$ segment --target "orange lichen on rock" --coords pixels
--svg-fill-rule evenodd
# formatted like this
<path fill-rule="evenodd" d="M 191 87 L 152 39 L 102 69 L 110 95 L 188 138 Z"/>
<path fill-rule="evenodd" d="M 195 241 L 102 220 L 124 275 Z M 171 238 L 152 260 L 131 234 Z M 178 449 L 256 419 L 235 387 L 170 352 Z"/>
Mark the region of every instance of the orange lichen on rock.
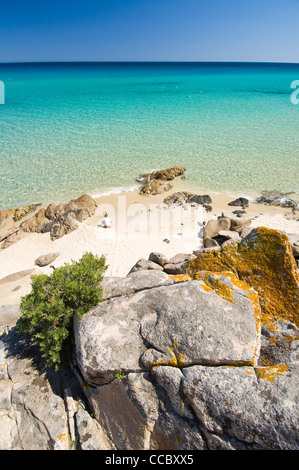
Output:
<path fill-rule="evenodd" d="M 176 350 L 178 347 L 178 343 L 177 341 L 173 341 L 173 347 L 168 348 L 172 356 L 173 356 L 172 359 L 166 360 L 162 359 L 154 362 L 151 365 L 151 367 L 160 366 L 158 365 L 169 366 L 177 367 L 181 368 L 184 367 L 182 354 L 174 351 L 174 347 Z"/>
<path fill-rule="evenodd" d="M 187 274 L 193 279 L 197 279 L 200 271 L 211 271 L 220 273 L 229 272 L 236 278 L 252 287 L 257 291 L 262 312 L 262 323 L 267 325 L 270 329 L 276 329 L 274 320 L 292 321 L 299 327 L 299 275 L 295 260 L 292 253 L 291 245 L 287 237 L 276 230 L 259 227 L 246 243 L 241 243 L 237 245 L 228 245 L 220 251 L 215 250 L 203 254 L 189 262 Z"/>
<path fill-rule="evenodd" d="M 177 275 L 169 275 L 169 277 L 175 281 L 177 283 L 182 282 L 186 282 L 192 280 L 190 276 L 186 274 L 181 274 Z"/>
<path fill-rule="evenodd" d="M 259 379 L 266 379 L 270 381 L 270 382 L 274 382 L 274 381 L 277 376 L 281 376 L 288 370 L 288 366 L 285 364 L 277 364 L 272 366 L 264 367 L 260 367 L 256 368 L 256 371 Z"/>
<path fill-rule="evenodd" d="M 220 281 L 219 279 L 215 278 L 214 279 L 208 274 L 212 274 L 214 273 L 199 272 L 196 276 L 196 280 L 203 280 L 205 285 L 202 285 L 206 291 L 212 290 L 216 292 L 219 296 L 225 299 L 230 303 L 234 303 L 233 295 L 232 294 L 234 289 L 231 287 Z M 208 290 L 205 288 L 208 287 Z"/>

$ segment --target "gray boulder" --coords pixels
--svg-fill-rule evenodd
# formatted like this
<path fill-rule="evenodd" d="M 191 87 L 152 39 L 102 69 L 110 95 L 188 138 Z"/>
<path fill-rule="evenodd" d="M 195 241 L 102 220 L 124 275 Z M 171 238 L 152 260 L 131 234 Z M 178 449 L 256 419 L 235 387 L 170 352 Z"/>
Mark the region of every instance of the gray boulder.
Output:
<path fill-rule="evenodd" d="M 104 277 L 102 284 L 103 292 L 102 299 L 105 300 L 109 299 L 113 297 L 118 297 L 138 292 L 139 291 L 165 285 L 170 285 L 175 282 L 165 273 L 159 270 L 140 270 L 142 271 L 133 272 L 128 275 L 124 278 L 120 277 L 119 278 L 113 277 Z"/>
<path fill-rule="evenodd" d="M 35 261 L 35 265 L 37 265 L 40 267 L 46 266 L 48 265 L 56 259 L 59 255 L 59 253 L 47 253 L 47 254 L 39 256 Z"/>
<path fill-rule="evenodd" d="M 204 236 L 203 240 L 203 244 L 204 248 L 216 248 L 220 247 L 220 246 L 217 240 L 213 238 L 207 237 L 209 236 Z"/>
<path fill-rule="evenodd" d="M 0 219 L 0 242 L 7 238 L 9 236 L 14 232 L 15 232 L 17 228 L 17 224 L 16 223 L 12 217 L 8 217 L 10 218 L 6 218 Z"/>
<path fill-rule="evenodd" d="M 210 219 L 207 223 L 203 229 L 203 238 L 207 237 L 212 238 L 218 235 L 220 229 L 221 230 L 230 230 L 231 226 L 231 222 L 229 218 L 227 217 L 222 217 L 218 219 Z"/>
<path fill-rule="evenodd" d="M 225 442 L 224 436 L 249 446 L 254 449 L 298 449 L 298 437 L 297 432 L 298 420 L 296 406 L 298 399 L 298 369 L 292 372 L 282 367 L 273 370 L 273 375 L 267 376 L 268 370 L 263 376 L 263 370 L 246 367 L 231 367 L 221 366 L 213 369 L 205 366 L 196 366 L 183 369 L 184 378 L 182 384 L 186 396 L 191 403 L 198 419 L 210 436 L 217 434 Z"/>
<path fill-rule="evenodd" d="M 71 213 L 66 213 L 59 216 L 55 219 L 53 223 L 48 224 L 46 230 L 44 231 L 48 231 L 48 227 L 49 228 L 51 240 L 55 240 L 77 229 L 79 226 L 78 222 L 73 218 Z"/>
<path fill-rule="evenodd" d="M 0 450 L 111 450 L 115 448 L 96 419 L 87 411 L 87 407 L 82 400 L 83 395 L 77 375 L 73 373 L 74 369 L 65 368 L 60 371 L 55 371 L 51 368 L 46 368 L 38 349 L 19 337 L 14 326 L 17 319 L 11 316 L 10 321 L 5 323 L 9 326 L 0 337 Z M 15 312 L 4 312 L 8 315 Z M 0 334 L 2 326 L 0 322 Z"/>
<path fill-rule="evenodd" d="M 142 271 L 124 278 L 134 280 L 133 287 L 119 279 L 114 279 L 117 287 L 109 292 L 109 298 L 79 319 L 75 318 L 74 329 L 77 365 L 87 384 L 84 389 L 94 415 L 118 449 L 218 450 L 251 449 L 298 449 L 299 443 L 295 430 L 299 427 L 296 407 L 298 384 L 298 330 L 291 322 L 278 324 L 275 331 L 261 328 L 257 294 L 230 275 L 201 272 L 198 281 L 168 284 L 163 272 Z M 136 292 L 135 280 L 142 272 L 142 278 Z M 154 273 L 155 280 L 150 279 Z"/>
<path fill-rule="evenodd" d="M 134 272 L 145 270 L 156 270 L 163 271 L 163 267 L 159 264 L 152 261 L 141 258 L 137 263 L 133 266 L 128 274 L 130 274 Z"/>
<path fill-rule="evenodd" d="M 109 439 L 96 419 L 92 418 L 86 409 L 79 405 L 74 415 L 74 420 L 79 442 L 79 450 L 116 450 L 115 446 Z"/>
<path fill-rule="evenodd" d="M 190 261 L 196 257 L 194 254 L 178 254 L 169 259 L 168 261 L 163 267 L 165 272 L 169 274 L 176 275 L 182 274 L 186 273 L 188 266 L 189 261 Z"/>
<path fill-rule="evenodd" d="M 240 206 L 244 208 L 249 206 L 249 201 L 248 199 L 243 197 L 240 197 L 234 200 L 227 204 L 230 206 Z"/>
<path fill-rule="evenodd" d="M 233 240 L 238 242 L 241 241 L 241 237 L 239 236 L 238 232 L 231 230 L 220 230 L 218 234 L 218 235 L 227 239 L 228 240 Z"/>
<path fill-rule="evenodd" d="M 168 261 L 168 259 L 164 254 L 156 252 L 151 252 L 149 256 L 149 261 L 151 261 L 157 264 L 158 264 L 163 267 Z"/>
<path fill-rule="evenodd" d="M 63 399 L 58 392 L 58 384 L 54 374 L 43 372 L 37 367 L 32 354 L 28 352 L 12 328 L 9 333 L 0 339 L 0 357 L 1 361 L 0 374 L 0 427 L 1 431 L 0 450 L 65 450 L 69 449 L 68 436 L 68 424 Z"/>
<path fill-rule="evenodd" d="M 229 302 L 212 291 L 207 292 L 200 281 L 194 281 L 157 287 L 121 297 L 115 297 L 103 302 L 79 319 L 75 320 L 75 334 L 76 352 L 78 364 L 86 381 L 95 384 L 109 383 L 118 372 L 126 373 L 143 371 L 158 363 L 173 363 L 178 365 L 177 360 L 186 367 L 195 364 L 235 364 L 241 361 L 250 364 L 255 361 L 256 350 L 259 349 L 259 337 L 255 317 L 254 308 L 249 297 L 250 293 L 234 287 L 229 278 L 221 277 L 223 283 L 227 282 L 233 292 L 234 303 Z M 231 327 L 223 328 L 223 321 Z M 216 339 L 211 345 L 212 336 Z"/>

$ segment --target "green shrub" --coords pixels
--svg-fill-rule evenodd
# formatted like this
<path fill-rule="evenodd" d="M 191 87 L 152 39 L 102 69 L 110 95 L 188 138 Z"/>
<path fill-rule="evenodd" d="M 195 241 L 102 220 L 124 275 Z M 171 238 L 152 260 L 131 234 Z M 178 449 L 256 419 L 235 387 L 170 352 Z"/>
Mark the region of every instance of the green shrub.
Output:
<path fill-rule="evenodd" d="M 101 282 L 107 267 L 104 255 L 99 258 L 91 253 L 85 253 L 78 262 L 72 262 L 54 270 L 50 276 L 44 274 L 32 276 L 31 292 L 20 300 L 21 317 L 17 327 L 20 335 L 32 337 L 34 343 L 39 346 L 48 365 L 53 366 L 57 369 L 69 360 L 71 348 L 69 335 L 72 329 L 72 320 L 75 313 L 80 317 L 86 312 L 101 301 L 102 297 Z"/>

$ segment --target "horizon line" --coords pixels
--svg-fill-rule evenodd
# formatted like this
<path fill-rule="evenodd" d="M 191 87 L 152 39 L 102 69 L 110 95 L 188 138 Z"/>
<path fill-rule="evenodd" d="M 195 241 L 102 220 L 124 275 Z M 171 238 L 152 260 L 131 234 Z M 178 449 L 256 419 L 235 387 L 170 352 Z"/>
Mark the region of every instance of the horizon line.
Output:
<path fill-rule="evenodd" d="M 48 61 L 44 60 L 45 61 L 20 61 L 4 62 L 0 62 L 0 65 L 27 64 L 59 64 L 57 63 L 66 64 L 68 63 L 71 64 L 83 63 L 88 64 L 110 64 L 108 63 L 115 64 L 145 64 L 168 63 L 172 64 L 189 63 L 203 63 L 208 64 L 208 63 L 231 64 L 280 64 L 299 65 L 299 62 L 279 61 L 258 61 L 254 60 L 250 61 L 216 60 L 60 60 L 56 61 L 52 60 Z"/>

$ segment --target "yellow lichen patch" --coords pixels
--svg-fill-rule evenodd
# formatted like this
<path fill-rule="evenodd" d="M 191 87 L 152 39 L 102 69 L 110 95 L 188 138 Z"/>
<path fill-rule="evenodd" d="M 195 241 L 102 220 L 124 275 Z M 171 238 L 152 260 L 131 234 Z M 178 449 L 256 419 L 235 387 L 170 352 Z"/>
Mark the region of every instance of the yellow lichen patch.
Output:
<path fill-rule="evenodd" d="M 212 288 L 207 286 L 203 281 L 201 284 L 200 282 L 200 284 L 206 292 L 208 292 L 212 291 Z"/>
<path fill-rule="evenodd" d="M 298 336 L 294 337 L 290 336 L 284 336 L 285 339 L 291 342 L 295 341 L 299 341 L 299 337 Z"/>
<path fill-rule="evenodd" d="M 173 348 L 170 347 L 169 350 L 172 353 L 173 357 L 172 359 L 165 361 L 161 359 L 161 360 L 153 362 L 151 365 L 153 367 L 160 365 L 169 366 L 173 366 L 178 367 L 178 363 L 176 355 L 174 353 Z"/>
<path fill-rule="evenodd" d="M 274 382 L 274 381 L 277 376 L 281 376 L 288 370 L 288 366 L 285 364 L 277 364 L 272 366 L 264 367 L 260 367 L 256 368 L 257 374 L 260 380 L 261 379 L 266 379 L 270 381 L 270 382 Z"/>
<path fill-rule="evenodd" d="M 272 335 L 271 337 L 270 335 L 269 341 L 271 345 L 275 345 L 276 344 L 276 340 L 274 335 Z"/>
<path fill-rule="evenodd" d="M 264 366 L 269 366 L 270 364 L 270 360 L 266 358 L 262 358 L 262 363 L 263 361 Z"/>
<path fill-rule="evenodd" d="M 212 278 L 211 274 L 214 274 L 212 273 L 205 273 L 199 272 L 195 277 L 196 280 L 204 280 L 204 282 L 206 286 L 209 290 L 213 290 L 215 292 L 221 297 L 225 299 L 230 303 L 234 303 L 233 294 L 232 296 L 233 288 L 229 286 L 228 286 L 220 281 L 219 279 Z"/>
<path fill-rule="evenodd" d="M 175 280 L 177 283 L 182 282 L 186 282 L 192 280 L 190 276 L 185 274 L 182 274 L 178 275 L 169 275 L 170 278 Z"/>
<path fill-rule="evenodd" d="M 173 358 L 169 360 L 166 360 L 166 361 L 162 359 L 158 361 L 153 362 L 151 365 L 151 367 L 160 366 L 158 365 L 169 366 L 177 367 L 181 368 L 184 367 L 181 353 L 176 354 L 171 346 L 170 348 L 169 346 L 169 350 L 173 356 Z M 172 343 L 177 343 L 173 345 L 176 347 L 179 344 L 175 341 Z"/>
<path fill-rule="evenodd" d="M 289 321 L 299 326 L 299 275 L 288 237 L 275 230 L 261 227 L 255 230 L 255 236 L 247 243 L 227 246 L 220 251 L 216 250 L 203 254 L 189 262 L 187 274 L 194 280 L 199 271 L 229 272 L 242 281 L 257 291 L 262 312 L 262 323 L 270 329 L 276 329 L 275 320 Z"/>
<path fill-rule="evenodd" d="M 255 375 L 253 371 L 246 368 L 247 369 L 245 369 L 248 374 L 251 375 Z"/>

